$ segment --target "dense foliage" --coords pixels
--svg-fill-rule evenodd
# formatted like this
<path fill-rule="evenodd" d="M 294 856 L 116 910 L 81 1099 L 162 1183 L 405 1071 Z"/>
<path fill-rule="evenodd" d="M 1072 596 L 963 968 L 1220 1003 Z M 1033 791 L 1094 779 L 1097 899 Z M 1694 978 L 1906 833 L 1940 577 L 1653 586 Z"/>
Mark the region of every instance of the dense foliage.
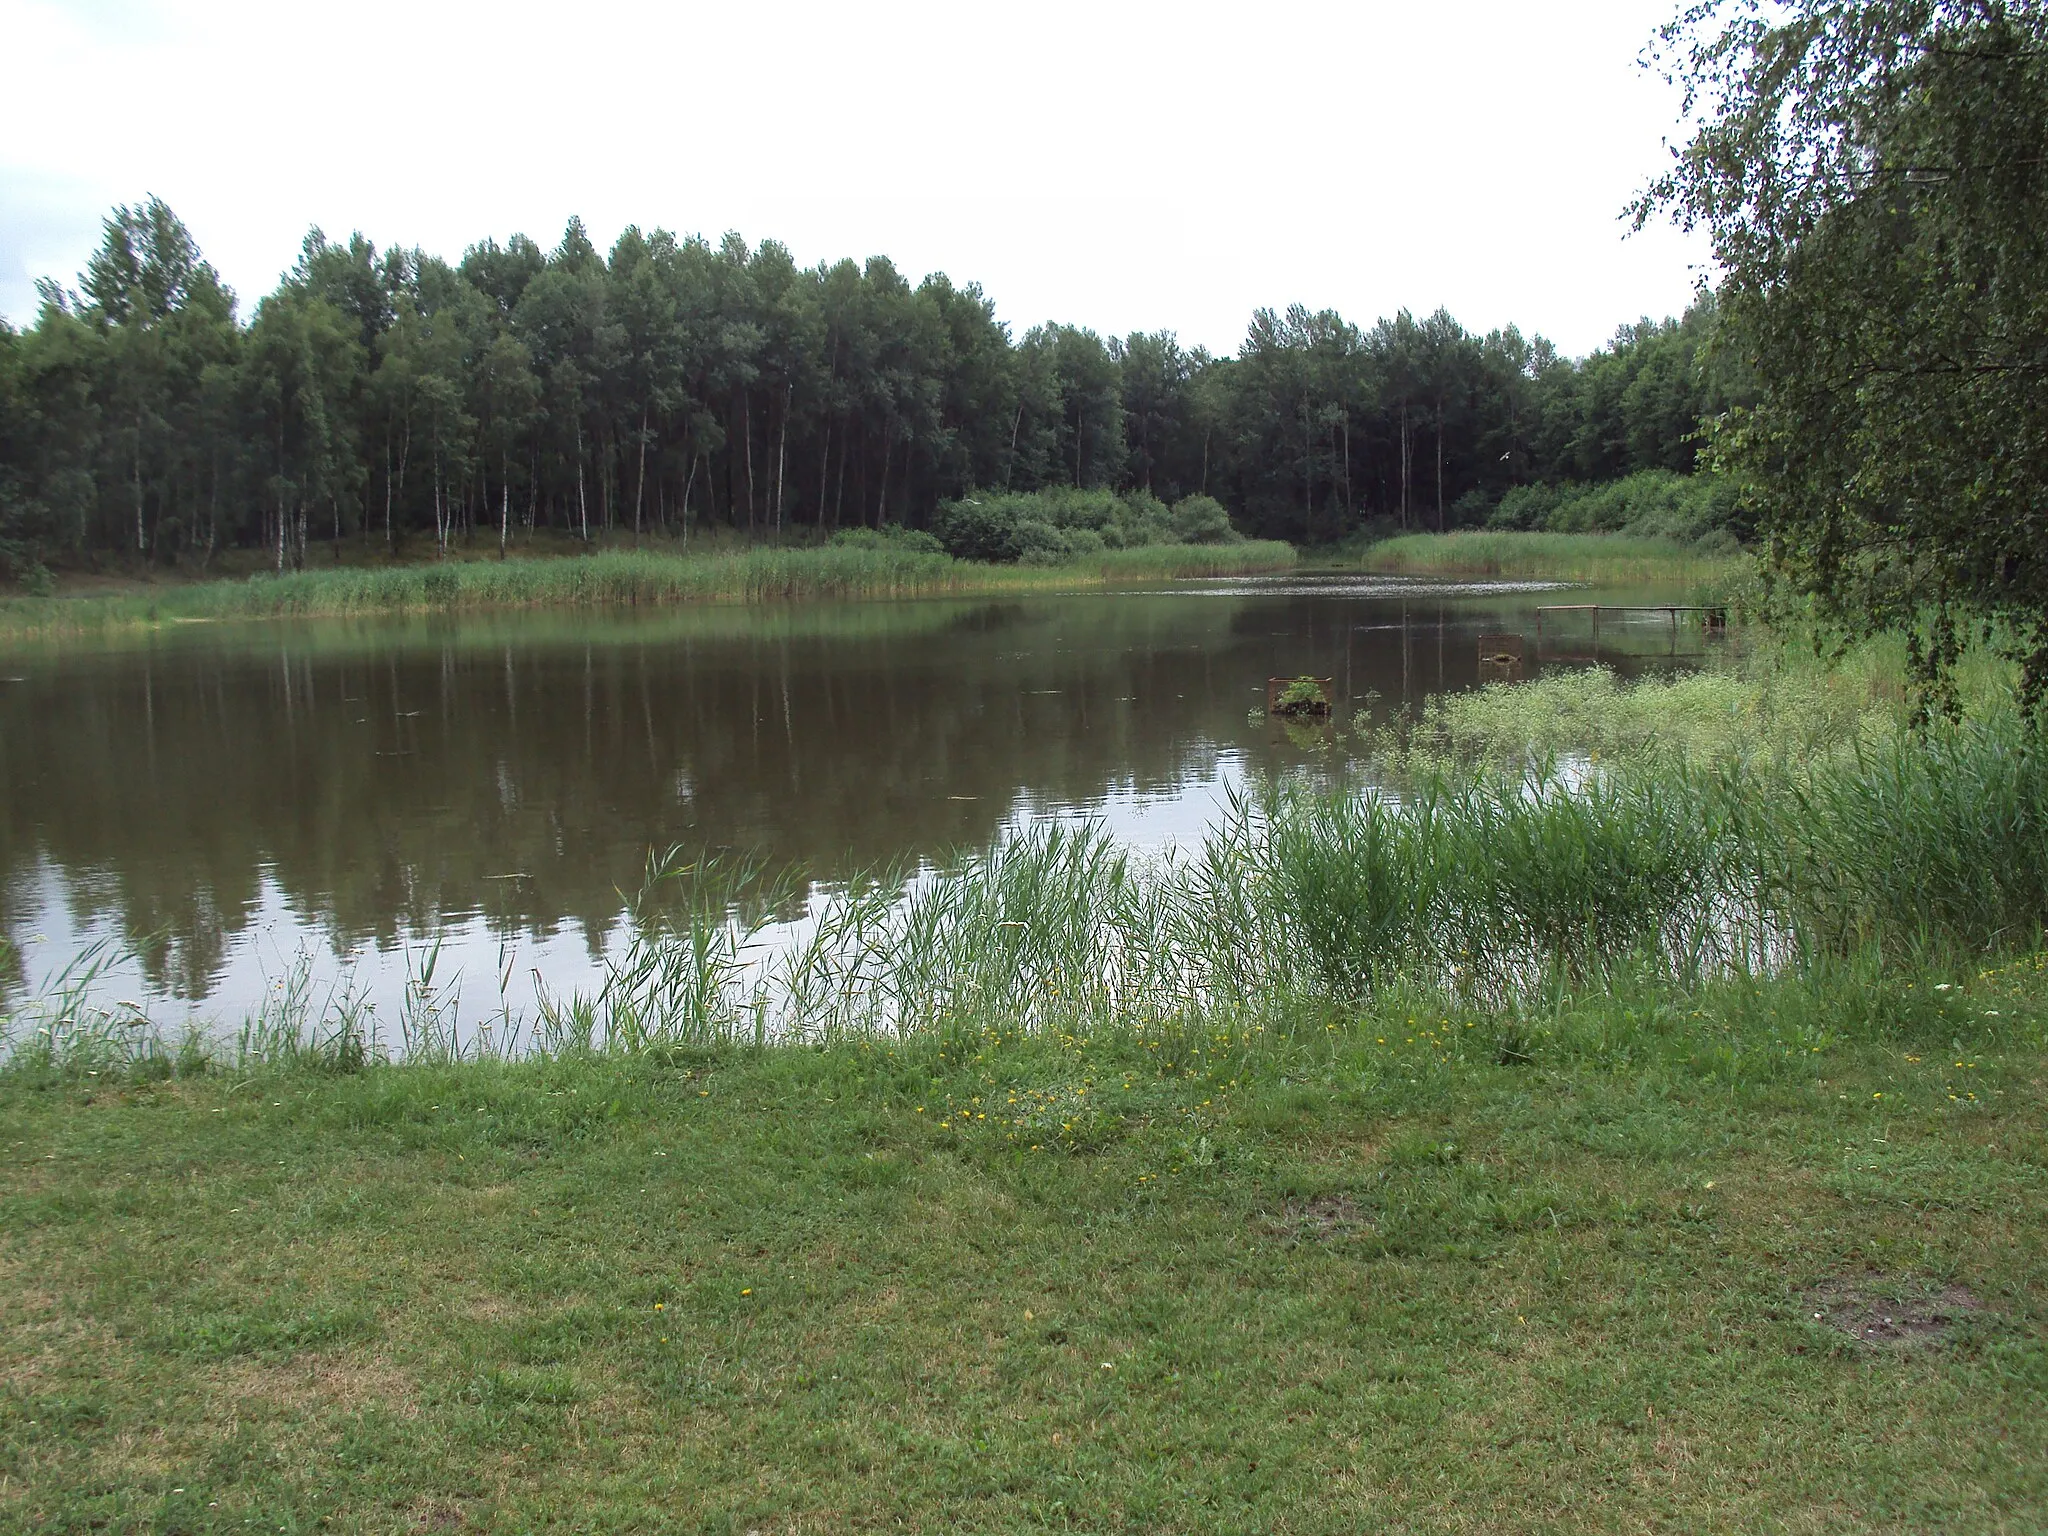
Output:
<path fill-rule="evenodd" d="M 1515 486 L 1503 495 L 1487 522 L 1491 529 L 1536 530 L 1559 533 L 1626 533 L 1724 545 L 1732 553 L 1749 521 L 1731 481 L 1709 473 L 1682 475 L 1669 470 L 1650 469 L 1592 486 L 1563 481 Z"/>
<path fill-rule="evenodd" d="M 2036 0 L 1791 0 L 1762 12 L 1754 4 L 1704 0 L 1663 32 L 1670 71 L 1685 83 L 1696 134 L 1638 208 L 1639 218 L 1665 207 L 1710 231 L 1725 278 L 1721 303 L 1755 386 L 1754 404 L 1730 414 L 1718 451 L 1754 490 L 1776 571 L 1849 631 L 1905 630 L 1934 703 L 1953 703 L 1945 683 L 1973 625 L 2006 635 L 2026 660 L 2026 690 L 2037 704 L 2048 687 L 2048 182 L 2048 18 Z"/>
<path fill-rule="evenodd" d="M 0 561 L 35 580 L 42 559 L 121 551 L 162 562 L 257 544 L 295 566 L 315 538 L 404 542 L 552 527 L 585 537 L 729 527 L 759 534 L 888 527 L 951 531 L 950 547 L 1024 560 L 1160 538 L 1199 543 L 1244 533 L 1331 540 L 1372 519 L 1422 529 L 1480 522 L 1515 485 L 1692 469 L 1697 423 L 1725 395 L 1698 357 L 1711 312 L 1624 327 L 1609 347 L 1578 363 L 1512 329 L 1477 336 L 1441 312 L 1419 320 L 1404 312 L 1364 330 L 1327 311 L 1258 311 L 1236 358 L 1218 358 L 1163 333 L 1115 338 L 1052 323 L 1013 339 L 982 292 L 936 274 L 913 286 L 884 258 L 801 269 L 783 247 L 626 231 L 606 257 L 574 220 L 552 253 L 523 237 L 472 246 L 459 262 L 310 233 L 296 266 L 242 325 L 234 301 L 169 208 L 155 201 L 114 212 L 76 293 L 45 282 L 40 316 L 23 332 L 0 326 Z M 1016 503 L 1019 494 L 1058 491 L 1053 502 Z"/>

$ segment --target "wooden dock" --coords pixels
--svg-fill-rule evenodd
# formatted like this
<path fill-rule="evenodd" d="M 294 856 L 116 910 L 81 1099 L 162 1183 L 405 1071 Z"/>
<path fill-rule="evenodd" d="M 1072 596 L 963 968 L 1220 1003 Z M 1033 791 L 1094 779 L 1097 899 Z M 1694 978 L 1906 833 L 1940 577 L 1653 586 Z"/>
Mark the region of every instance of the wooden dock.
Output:
<path fill-rule="evenodd" d="M 1609 605 L 1605 604 L 1555 604 L 1538 606 L 1536 610 L 1536 632 L 1538 643 L 1542 640 L 1546 615 L 1586 613 L 1591 615 L 1593 641 L 1598 647 L 1602 613 L 1662 613 L 1668 617 L 1674 644 L 1676 639 L 1680 614 L 1697 614 L 1702 616 L 1702 626 L 1708 634 L 1726 633 L 1728 605 L 1666 604 Z"/>

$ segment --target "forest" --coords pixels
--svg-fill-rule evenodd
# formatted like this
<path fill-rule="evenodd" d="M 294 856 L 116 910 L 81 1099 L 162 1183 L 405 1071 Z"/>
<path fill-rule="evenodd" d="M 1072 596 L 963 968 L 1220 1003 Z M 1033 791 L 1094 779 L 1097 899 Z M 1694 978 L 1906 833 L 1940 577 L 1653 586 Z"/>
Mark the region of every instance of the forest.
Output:
<path fill-rule="evenodd" d="M 933 274 L 914 284 L 883 257 L 800 268 L 784 246 L 626 230 L 605 255 L 573 218 L 552 252 L 523 236 L 471 245 L 459 261 L 310 231 L 295 266 L 247 318 L 171 209 L 157 199 L 114 210 L 75 291 L 46 278 L 33 325 L 0 327 L 0 563 L 15 579 L 47 581 L 46 562 L 207 565 L 223 549 L 260 550 L 280 568 L 301 566 L 320 542 L 415 554 L 546 530 L 575 539 L 684 538 L 715 528 L 753 537 L 818 537 L 856 528 L 965 526 L 960 502 L 1061 489 L 1124 494 L 1143 507 L 1210 498 L 1243 534 L 1325 544 L 1369 527 L 1530 526 L 1561 502 L 1609 507 L 1571 493 L 1631 477 L 1661 507 L 1694 469 L 1699 422 L 1728 403 L 1731 375 L 1707 358 L 1711 295 L 1680 318 L 1624 324 L 1606 347 L 1576 361 L 1513 327 L 1476 335 L 1442 310 L 1358 325 L 1329 310 L 1257 310 L 1235 357 L 1182 346 L 1171 331 L 1112 337 L 1054 322 L 1013 337 L 980 287 Z M 1608 517 L 1617 527 L 1638 514 L 1626 493 Z M 1204 502 L 1183 520 L 1200 526 L 1221 516 Z"/>

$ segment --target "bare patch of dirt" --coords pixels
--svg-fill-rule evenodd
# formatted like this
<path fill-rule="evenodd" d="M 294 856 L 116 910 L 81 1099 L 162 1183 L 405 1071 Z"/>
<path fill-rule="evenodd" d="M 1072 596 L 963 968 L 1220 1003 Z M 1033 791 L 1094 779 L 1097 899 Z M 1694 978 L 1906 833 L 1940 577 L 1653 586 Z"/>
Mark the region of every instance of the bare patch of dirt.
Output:
<path fill-rule="evenodd" d="M 1324 1241 L 1340 1239 L 1366 1230 L 1370 1224 L 1365 1212 L 1351 1196 L 1340 1193 L 1331 1193 L 1287 1202 L 1281 1215 L 1270 1224 L 1275 1234 L 1296 1241 Z"/>
<path fill-rule="evenodd" d="M 526 1317 L 532 1314 L 534 1309 L 510 1298 L 491 1293 L 474 1293 L 464 1297 L 460 1310 L 469 1318 L 492 1322 L 497 1322 Z"/>
<path fill-rule="evenodd" d="M 460 1530 L 467 1523 L 462 1509 L 457 1503 L 446 1500 L 432 1500 L 414 1506 L 411 1511 L 411 1529 L 422 1532 L 442 1532 Z"/>
<path fill-rule="evenodd" d="M 281 1362 L 243 1362 L 215 1373 L 215 1385 L 228 1397 L 262 1402 L 299 1418 L 330 1410 L 353 1412 L 374 1406 L 407 1418 L 418 1412 L 412 1381 L 403 1372 L 377 1360 L 304 1356 Z"/>
<path fill-rule="evenodd" d="M 127 1366 L 127 1350 L 109 1325 L 72 1316 L 61 1309 L 57 1298 L 45 1292 L 29 1292 L 35 1307 L 28 1317 L 17 1315 L 29 1308 L 0 1309 L 7 1349 L 0 1350 L 0 1384 L 15 1390 L 40 1390 L 41 1383 L 80 1377 L 109 1378 Z"/>
<path fill-rule="evenodd" d="M 1879 1274 L 1838 1277 L 1810 1290 L 1803 1299 L 1809 1318 L 1878 1349 L 1903 1350 L 1932 1347 L 1943 1342 L 1959 1321 L 1981 1310 L 1981 1300 L 1963 1286 L 1890 1279 Z"/>

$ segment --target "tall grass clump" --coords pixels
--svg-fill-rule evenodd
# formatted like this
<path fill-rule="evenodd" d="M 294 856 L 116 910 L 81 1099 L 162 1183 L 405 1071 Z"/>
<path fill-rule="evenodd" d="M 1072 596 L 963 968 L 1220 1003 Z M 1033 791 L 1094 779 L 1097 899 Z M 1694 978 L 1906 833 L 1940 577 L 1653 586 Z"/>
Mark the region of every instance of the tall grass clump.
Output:
<path fill-rule="evenodd" d="M 1701 600 L 1716 600 L 1736 586 L 1746 569 L 1746 557 L 1723 546 L 1709 547 L 1668 537 L 1594 533 L 1474 531 L 1443 534 L 1406 534 L 1368 545 L 1361 562 L 1373 572 L 1425 576 L 1472 576 L 1614 585 L 1662 584 L 1685 587 Z"/>
<path fill-rule="evenodd" d="M 2031 943 L 2048 923 L 2048 764 L 2040 731 L 2009 711 L 1937 729 L 1926 741 L 1902 735 L 1859 751 L 1852 767 L 1817 774 L 1790 789 L 1776 830 L 1791 854 L 1787 883 L 1814 944 L 1838 952 L 1867 941 L 1888 950 L 2002 949 Z"/>
<path fill-rule="evenodd" d="M 1577 985 L 1627 964 L 1690 985 L 1709 969 L 1745 968 L 1756 963 L 1746 927 L 1725 921 L 1732 911 L 1754 906 L 1759 893 L 1739 880 L 1720 785 L 1678 769 L 1667 773 L 1598 777 L 1574 787 L 1545 772 L 1533 775 L 1514 793 L 1494 787 L 1463 788 L 1440 820 L 1446 832 L 1431 852 L 1444 890 L 1444 930 L 1458 945 L 1458 957 L 1444 968 L 1462 978 L 1469 966 L 1470 989 L 1497 1001 L 1549 986 Z"/>
<path fill-rule="evenodd" d="M 1115 848 L 1099 829 L 1044 826 L 980 854 L 908 877 L 856 882 L 815 902 L 799 941 L 752 966 L 736 963 L 743 919 L 707 909 L 703 922 L 729 924 L 725 941 L 642 936 L 676 970 L 666 989 L 691 1002 L 691 1038 L 906 1037 L 972 1018 L 1026 1030 L 1103 1033 L 1254 1020 L 1271 1027 L 1362 1004 L 1382 993 L 1419 990 L 1485 1007 L 1518 1009 L 1609 984 L 1696 987 L 1717 977 L 1760 976 L 1839 962 L 1865 952 L 1970 958 L 2036 943 L 2048 918 L 2048 767 L 2031 729 L 2012 720 L 1833 759 L 1799 775 L 1778 765 L 1654 763 L 1572 776 L 1546 765 L 1517 776 L 1432 776 L 1398 796 L 1380 788 L 1279 788 L 1236 804 L 1200 848 L 1140 860 Z M 620 974 L 652 974 L 640 954 Z"/>
<path fill-rule="evenodd" d="M 1597 666 L 1547 672 L 1529 680 L 1431 696 L 1417 711 L 1364 732 L 1361 745 L 1382 768 L 1410 774 L 1477 768 L 1514 772 L 1550 757 L 1580 755 L 1592 761 L 1809 764 L 1846 749 L 1893 740 L 1904 726 L 1903 690 L 1845 671 L 1782 665 L 1776 656 L 1749 654 L 1698 671 L 1625 680 L 1610 668 Z"/>

